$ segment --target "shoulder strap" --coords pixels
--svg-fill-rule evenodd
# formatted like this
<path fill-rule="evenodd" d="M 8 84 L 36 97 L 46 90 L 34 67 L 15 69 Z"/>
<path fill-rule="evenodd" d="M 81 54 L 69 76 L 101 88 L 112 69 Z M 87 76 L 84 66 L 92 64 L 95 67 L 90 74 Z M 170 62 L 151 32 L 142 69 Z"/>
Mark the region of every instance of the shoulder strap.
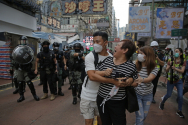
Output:
<path fill-rule="evenodd" d="M 92 51 L 92 52 L 94 56 L 94 59 L 95 69 L 98 63 L 99 58 L 98 57 L 98 53 L 97 53 L 94 51 Z"/>
<path fill-rule="evenodd" d="M 95 69 L 98 63 L 99 58 L 98 57 L 98 53 L 97 53 L 94 51 L 92 51 L 92 52 L 94 56 L 94 61 Z M 86 75 L 87 79 L 86 77 L 85 88 L 87 84 L 89 78 L 88 75 Z"/>

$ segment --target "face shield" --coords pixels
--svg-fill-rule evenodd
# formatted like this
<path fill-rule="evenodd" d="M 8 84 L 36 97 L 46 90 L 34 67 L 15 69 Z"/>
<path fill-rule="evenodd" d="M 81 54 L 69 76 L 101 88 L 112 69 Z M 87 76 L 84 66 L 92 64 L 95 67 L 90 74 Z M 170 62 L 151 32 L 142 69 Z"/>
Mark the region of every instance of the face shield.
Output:
<path fill-rule="evenodd" d="M 28 44 L 28 40 L 22 39 L 24 40 L 20 40 L 20 45 L 27 45 Z"/>

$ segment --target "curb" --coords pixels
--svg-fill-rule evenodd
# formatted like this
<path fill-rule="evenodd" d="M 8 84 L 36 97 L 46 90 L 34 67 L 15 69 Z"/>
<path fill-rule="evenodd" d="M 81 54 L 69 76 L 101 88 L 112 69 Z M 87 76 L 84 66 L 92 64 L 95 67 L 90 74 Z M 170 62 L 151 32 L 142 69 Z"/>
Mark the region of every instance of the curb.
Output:
<path fill-rule="evenodd" d="M 187 104 L 188 102 L 188 98 L 184 96 L 183 95 L 183 99 Z M 163 82 L 158 82 L 161 83 L 162 86 L 166 88 L 167 88 L 167 85 Z M 177 91 L 173 90 L 173 93 L 177 95 Z"/>
<path fill-rule="evenodd" d="M 14 88 L 16 87 L 12 87 L 12 83 L 8 83 L 6 84 L 0 85 L 0 90 L 2 90 L 10 87 Z M 37 78 L 36 78 L 31 81 L 37 80 L 39 79 Z"/>
<path fill-rule="evenodd" d="M 0 90 L 10 87 L 12 87 L 12 83 L 7 83 L 9 84 L 0 85 Z"/>

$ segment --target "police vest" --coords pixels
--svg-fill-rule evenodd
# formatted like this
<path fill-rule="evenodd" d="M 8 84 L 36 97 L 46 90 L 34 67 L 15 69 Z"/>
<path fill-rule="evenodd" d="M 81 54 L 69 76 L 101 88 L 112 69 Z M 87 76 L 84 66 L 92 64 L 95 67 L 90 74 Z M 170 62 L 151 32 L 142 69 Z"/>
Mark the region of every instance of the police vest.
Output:
<path fill-rule="evenodd" d="M 187 61 L 188 59 L 188 54 L 187 57 L 184 53 L 183 55 L 184 61 Z"/>
<path fill-rule="evenodd" d="M 179 79 L 182 79 L 182 73 L 179 72 L 175 70 L 173 70 L 173 76 L 176 75 L 180 76 L 179 77 Z M 173 60 L 173 64 L 175 65 L 172 65 L 176 67 L 175 68 L 181 69 L 182 67 L 183 66 L 179 64 L 175 64 Z M 169 69 L 168 75 L 168 79 L 170 82 L 170 78 L 171 74 Z M 173 80 L 174 82 L 174 79 Z"/>
<path fill-rule="evenodd" d="M 56 59 L 59 65 L 59 67 L 61 67 L 62 69 L 63 63 L 63 58 L 62 60 L 63 56 L 63 52 L 62 51 L 58 51 L 58 53 L 53 53 L 56 54 Z"/>
<path fill-rule="evenodd" d="M 158 70 L 159 69 L 158 71 L 160 71 L 160 66 L 157 60 L 155 60 L 155 61 L 157 65 Z"/>
<path fill-rule="evenodd" d="M 40 60 L 39 58 L 40 65 L 40 69 L 43 70 L 47 69 L 48 67 L 50 70 L 54 70 L 55 68 L 55 64 L 53 58 L 53 53 L 54 52 L 50 51 L 46 54 L 43 53 L 45 52 L 40 52 Z"/>

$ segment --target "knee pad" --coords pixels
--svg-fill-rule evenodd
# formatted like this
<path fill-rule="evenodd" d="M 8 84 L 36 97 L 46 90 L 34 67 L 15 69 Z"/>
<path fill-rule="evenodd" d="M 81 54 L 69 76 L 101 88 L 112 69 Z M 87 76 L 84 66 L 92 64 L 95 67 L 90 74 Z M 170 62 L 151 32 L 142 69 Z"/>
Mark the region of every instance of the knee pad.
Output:
<path fill-rule="evenodd" d="M 13 81 L 16 82 L 17 82 L 17 78 L 14 78 Z"/>
<path fill-rule="evenodd" d="M 29 85 L 33 83 L 30 81 L 27 82 L 28 86 Z"/>
<path fill-rule="evenodd" d="M 71 85 L 73 90 L 76 90 L 77 89 L 77 85 L 76 84 L 72 84 L 74 85 Z"/>

